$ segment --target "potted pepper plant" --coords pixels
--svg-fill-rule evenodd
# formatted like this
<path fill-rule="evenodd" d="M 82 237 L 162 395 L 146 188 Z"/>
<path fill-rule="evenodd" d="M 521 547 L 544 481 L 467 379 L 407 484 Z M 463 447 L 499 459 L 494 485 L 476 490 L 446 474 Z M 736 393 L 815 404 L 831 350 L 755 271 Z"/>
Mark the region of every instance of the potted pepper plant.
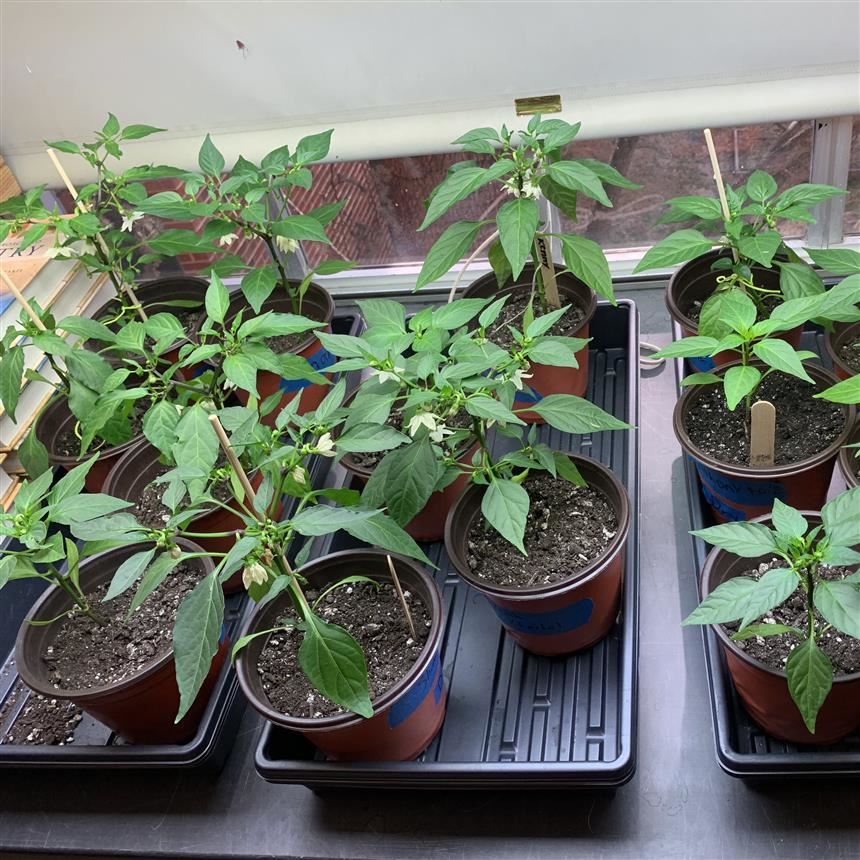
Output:
<path fill-rule="evenodd" d="M 778 229 L 778 220 L 783 219 L 815 223 L 810 208 L 832 197 L 844 194 L 843 190 L 827 185 L 803 183 L 779 191 L 776 181 L 764 170 L 755 170 L 742 187 L 734 189 L 717 175 L 719 198 L 702 195 L 683 196 L 666 201 L 669 208 L 660 223 L 687 223 L 685 227 L 675 231 L 652 247 L 634 269 L 634 273 L 685 263 L 672 276 L 666 294 L 666 302 L 670 315 L 687 336 L 702 333 L 700 327 L 721 316 L 721 304 L 725 296 L 733 291 L 741 291 L 755 303 L 758 321 L 762 321 L 784 300 L 823 293 L 824 285 L 816 271 L 787 245 Z M 735 351 L 727 349 L 715 355 L 690 359 L 695 370 L 707 371 L 738 358 Z M 799 346 L 800 328 L 782 333 L 795 346 Z"/>
<path fill-rule="evenodd" d="M 746 519 L 768 513 L 775 498 L 803 509 L 819 509 L 824 502 L 838 451 L 848 438 L 856 414 L 853 404 L 824 400 L 816 395 L 834 385 L 836 378 L 820 366 L 805 363 L 816 355 L 798 350 L 774 334 L 802 325 L 811 318 L 833 319 L 856 301 L 858 284 L 846 282 L 828 292 L 784 301 L 764 320 L 759 320 L 756 303 L 741 290 L 728 290 L 720 304 L 721 318 L 709 323 L 708 334 L 693 335 L 671 344 L 655 355 L 668 358 L 711 357 L 728 348 L 737 352 L 740 359 L 716 371 L 696 372 L 681 381 L 686 390 L 675 406 L 672 425 L 683 449 L 695 461 L 705 498 L 719 521 Z M 761 451 L 754 443 L 753 404 L 766 400 L 775 409 L 775 434 L 772 449 Z"/>
<path fill-rule="evenodd" d="M 417 290 L 439 278 L 470 250 L 484 226 L 496 227 L 479 245 L 461 270 L 460 277 L 476 256 L 486 249 L 494 272 L 477 280 L 463 293 L 466 298 L 511 295 L 492 337 L 503 348 L 510 345 L 509 324 L 525 330 L 534 317 L 566 306 L 565 314 L 556 320 L 550 335 L 587 338 L 589 322 L 595 311 L 595 293 L 614 302 L 611 278 L 605 255 L 597 243 L 576 234 L 548 233 L 542 223 L 539 200 L 543 195 L 575 222 L 577 194 L 583 194 L 607 206 L 612 206 L 603 184 L 638 188 L 609 165 L 593 159 L 568 159 L 561 150 L 575 138 L 581 125 L 534 115 L 525 130 L 515 133 L 503 126 L 500 132 L 490 128 L 473 129 L 454 141 L 468 152 L 489 155 L 493 162 L 486 168 L 469 161 L 457 162 L 428 198 L 425 217 L 418 230 L 427 229 L 453 206 L 490 182 L 511 198 L 498 207 L 493 218 L 479 221 L 458 221 L 447 227 L 428 252 L 416 285 Z M 533 402 L 550 393 L 585 394 L 588 378 L 586 353 L 579 367 L 562 369 L 534 361 L 528 390 L 518 393 L 518 403 Z M 561 242 L 565 266 L 555 266 L 548 247 L 551 237 Z"/>
<path fill-rule="evenodd" d="M 722 647 L 733 682 L 747 710 L 764 729 L 777 738 L 798 743 L 823 745 L 834 743 L 860 726 L 860 554 L 860 488 L 856 487 L 828 501 L 819 513 L 798 511 L 776 499 L 772 513 L 750 522 L 727 523 L 692 532 L 715 546 L 707 558 L 701 580 L 702 603 L 684 620 L 684 624 L 710 624 Z"/>

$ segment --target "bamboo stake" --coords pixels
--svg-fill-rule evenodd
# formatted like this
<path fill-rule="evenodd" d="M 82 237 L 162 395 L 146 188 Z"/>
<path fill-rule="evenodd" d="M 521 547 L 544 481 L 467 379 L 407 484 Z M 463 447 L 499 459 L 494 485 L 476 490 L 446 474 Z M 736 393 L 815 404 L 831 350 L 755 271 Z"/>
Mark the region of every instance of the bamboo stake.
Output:
<path fill-rule="evenodd" d="M 472 255 L 468 258 L 460 270 L 453 284 L 448 296 L 447 303 L 453 302 L 460 282 L 468 269 L 472 264 L 480 253 L 486 249 L 499 235 L 499 231 L 496 230 L 476 248 Z"/>
<path fill-rule="evenodd" d="M 77 202 L 77 206 L 84 212 L 90 212 L 89 207 L 82 201 L 77 200 L 78 194 L 73 183 L 57 157 L 56 152 L 48 147 L 47 152 L 68 191 Z M 148 317 L 132 287 L 120 278 L 121 285 L 131 300 L 136 311 L 144 323 L 148 321 Z M 108 249 L 101 235 L 97 233 L 96 238 L 103 253 L 108 257 Z"/>
<path fill-rule="evenodd" d="M 723 216 L 726 221 L 730 220 L 731 216 L 725 192 L 725 188 L 720 169 L 715 148 L 710 128 L 705 128 L 704 133 L 713 171 L 713 177 L 716 183 Z M 732 247 L 733 262 L 738 263 L 738 256 L 736 248 Z"/>
<path fill-rule="evenodd" d="M 390 555 L 386 555 L 389 568 L 402 608 L 407 619 L 411 634 L 413 640 L 417 640 L 417 635 L 413 620 L 409 609 L 392 559 Z"/>
<path fill-rule="evenodd" d="M 26 312 L 33 322 L 40 330 L 45 331 L 46 327 L 14 283 L 8 274 L 0 267 L 0 275 L 12 293 L 16 300 Z"/>

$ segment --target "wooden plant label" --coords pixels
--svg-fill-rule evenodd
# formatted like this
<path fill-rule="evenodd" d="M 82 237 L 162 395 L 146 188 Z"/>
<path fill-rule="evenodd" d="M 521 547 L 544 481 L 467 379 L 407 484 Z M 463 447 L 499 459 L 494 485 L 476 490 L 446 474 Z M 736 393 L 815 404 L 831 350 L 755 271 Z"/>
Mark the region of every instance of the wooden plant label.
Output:
<path fill-rule="evenodd" d="M 750 467 L 769 467 L 774 465 L 775 408 L 772 403 L 765 401 L 757 401 L 751 408 L 750 449 Z"/>
<path fill-rule="evenodd" d="M 540 263 L 540 270 L 544 286 L 544 290 L 547 302 L 550 307 L 557 308 L 561 308 L 560 299 L 556 278 L 556 274 L 550 251 L 549 243 L 546 237 L 538 235 L 535 239 L 536 246 Z"/>

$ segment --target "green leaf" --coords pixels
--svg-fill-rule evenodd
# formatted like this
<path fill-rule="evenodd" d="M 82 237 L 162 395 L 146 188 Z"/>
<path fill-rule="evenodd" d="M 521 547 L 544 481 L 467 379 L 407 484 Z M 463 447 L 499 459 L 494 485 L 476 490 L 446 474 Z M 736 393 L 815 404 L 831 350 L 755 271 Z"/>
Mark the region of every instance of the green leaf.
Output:
<path fill-rule="evenodd" d="M 553 451 L 553 459 L 558 475 L 569 482 L 577 486 L 582 487 L 588 486 L 574 462 L 566 455 L 557 451 Z"/>
<path fill-rule="evenodd" d="M 543 147 L 545 152 L 549 152 L 559 148 L 570 142 L 575 138 L 581 127 L 581 123 L 569 124 L 563 121 L 559 120 L 560 124 L 553 127 L 549 132 L 544 140 Z"/>
<path fill-rule="evenodd" d="M 565 234 L 558 237 L 562 243 L 562 250 L 565 264 L 570 271 L 596 293 L 614 303 L 615 299 L 612 280 L 607 260 L 600 246 L 595 242 L 580 236 Z"/>
<path fill-rule="evenodd" d="M 595 159 L 589 158 L 581 158 L 575 160 L 579 163 L 584 165 L 597 175 L 604 183 L 618 187 L 629 189 L 640 189 L 642 186 L 625 178 L 619 171 L 610 165 Z"/>
<path fill-rule="evenodd" d="M 177 440 L 173 447 L 173 454 L 180 476 L 186 483 L 193 482 L 188 488 L 193 502 L 203 490 L 207 479 L 217 460 L 219 448 L 217 437 L 206 412 L 202 406 L 196 404 L 184 411 L 177 426 Z"/>
<path fill-rule="evenodd" d="M 205 306 L 207 314 L 211 319 L 219 323 L 223 323 L 230 302 L 229 298 L 229 294 L 218 275 L 213 273 L 211 279 L 210 284 L 205 293 Z"/>
<path fill-rule="evenodd" d="M 786 634 L 792 634 L 803 638 L 805 634 L 802 631 L 795 627 L 778 624 L 761 623 L 763 624 L 756 624 L 748 625 L 731 635 L 732 641 L 742 641 L 758 637 L 767 637 Z"/>
<path fill-rule="evenodd" d="M 227 378 L 240 388 L 248 392 L 255 398 L 259 396 L 256 388 L 257 376 L 257 367 L 249 357 L 241 353 L 236 353 L 225 358 L 223 364 L 223 370 Z"/>
<path fill-rule="evenodd" d="M 112 579 L 107 592 L 102 602 L 106 602 L 121 594 L 133 585 L 151 562 L 157 549 L 153 548 L 133 554 L 118 567 Z"/>
<path fill-rule="evenodd" d="M 704 254 L 711 250 L 715 243 L 703 235 L 700 231 L 692 229 L 685 229 L 674 232 L 648 250 L 634 270 L 634 274 L 646 270 L 671 266 L 687 261 Z"/>
<path fill-rule="evenodd" d="M 399 302 L 385 299 L 364 299 L 357 302 L 369 328 L 373 328 L 378 326 L 391 328 L 402 332 L 406 331 L 404 306 Z"/>
<path fill-rule="evenodd" d="M 720 308 L 723 321 L 735 331 L 741 334 L 745 333 L 755 324 L 757 312 L 754 302 L 741 290 L 729 290 L 723 296 Z"/>
<path fill-rule="evenodd" d="M 577 192 L 559 184 L 553 180 L 550 176 L 545 174 L 538 181 L 539 186 L 546 198 L 564 214 L 575 223 L 577 215 Z"/>
<path fill-rule="evenodd" d="M 843 581 L 833 581 L 819 580 L 815 586 L 813 598 L 815 607 L 825 619 L 829 623 L 838 630 L 856 639 L 860 639 L 860 585 Z"/>
<path fill-rule="evenodd" d="M 319 133 L 302 138 L 297 145 L 295 155 L 295 160 L 297 164 L 303 165 L 321 160 L 327 156 L 330 150 L 331 138 L 334 129 L 330 129 Z"/>
<path fill-rule="evenodd" d="M 145 415 L 142 427 L 143 434 L 149 442 L 161 452 L 166 454 L 171 451 L 172 447 L 176 440 L 176 429 L 179 422 L 179 412 L 174 404 L 163 401 L 159 401 L 150 408 Z"/>
<path fill-rule="evenodd" d="M 824 285 L 819 275 L 809 266 L 805 263 L 784 263 L 779 263 L 780 271 L 780 289 L 784 297 L 788 300 L 817 295 L 824 292 Z"/>
<path fill-rule="evenodd" d="M 810 207 L 833 197 L 846 194 L 846 190 L 823 184 L 801 183 L 784 191 L 777 199 L 775 204 L 778 212 L 798 205 Z"/>
<path fill-rule="evenodd" d="M 324 229 L 318 220 L 309 215 L 294 215 L 272 224 L 271 229 L 274 235 L 299 241 L 304 240 L 315 241 L 330 244 L 330 240 L 326 234 Z"/>
<path fill-rule="evenodd" d="M 95 454 L 86 461 L 76 466 L 64 475 L 53 487 L 49 495 L 49 504 L 56 504 L 69 497 L 77 496 L 84 489 L 86 477 L 99 456 Z"/>
<path fill-rule="evenodd" d="M 19 243 L 18 250 L 19 253 L 39 241 L 47 232 L 49 224 L 33 224 L 25 231 Z"/>
<path fill-rule="evenodd" d="M 67 140 L 58 140 L 56 141 L 45 141 L 46 146 L 57 150 L 61 152 L 72 154 L 80 154 L 80 147 L 74 142 Z"/>
<path fill-rule="evenodd" d="M 367 519 L 357 518 L 351 523 L 344 526 L 344 530 L 357 539 L 375 547 L 416 559 L 428 565 L 435 566 L 427 557 L 415 541 L 390 517 L 378 512 L 373 516 Z"/>
<path fill-rule="evenodd" d="M 778 549 L 771 530 L 761 523 L 740 522 L 722 524 L 690 532 L 695 536 L 699 537 L 711 544 L 739 556 L 747 558 L 756 558 L 772 554 Z"/>
<path fill-rule="evenodd" d="M 771 175 L 762 170 L 755 170 L 748 179 L 746 185 L 746 193 L 751 200 L 761 203 L 763 203 L 777 193 L 777 184 Z"/>
<path fill-rule="evenodd" d="M 792 539 L 804 537 L 808 528 L 808 522 L 798 511 L 778 499 L 774 499 L 772 514 L 773 524 L 779 535 Z"/>
<path fill-rule="evenodd" d="M 60 500 L 53 508 L 51 514 L 51 521 L 63 525 L 69 525 L 87 522 L 113 513 L 131 506 L 131 502 L 100 493 L 88 493 L 80 495 L 69 496 Z"/>
<path fill-rule="evenodd" d="M 717 624 L 730 623 L 741 618 L 746 610 L 747 602 L 757 585 L 757 581 L 748 577 L 733 577 L 720 585 L 705 598 L 694 611 L 683 620 L 682 626 L 694 625 Z"/>
<path fill-rule="evenodd" d="M 549 366 L 578 368 L 580 364 L 575 354 L 586 347 L 587 341 L 581 339 L 562 337 L 544 337 L 535 341 L 527 350 L 527 355 L 530 361 Z"/>
<path fill-rule="evenodd" d="M 708 372 L 699 372 L 690 374 L 681 380 L 681 386 L 685 387 L 693 385 L 708 384 L 718 383 L 722 384 L 722 378 L 716 374 Z"/>
<path fill-rule="evenodd" d="M 410 437 L 389 426 L 366 423 L 355 425 L 338 437 L 337 442 L 337 449 L 339 453 L 377 452 L 391 449 L 410 442 Z"/>
<path fill-rule="evenodd" d="M 473 242 L 483 223 L 479 221 L 458 221 L 448 227 L 439 237 L 428 252 L 415 286 L 416 291 L 433 282 L 449 271 L 454 264 L 464 257 Z"/>
<path fill-rule="evenodd" d="M 57 325 L 57 329 L 88 339 L 94 339 L 108 343 L 113 343 L 116 339 L 116 334 L 104 325 L 94 320 L 83 317 L 73 316 L 63 318 Z"/>
<path fill-rule="evenodd" d="M 738 242 L 738 249 L 741 255 L 770 268 L 774 256 L 782 243 L 782 238 L 777 231 L 766 231 L 750 236 L 742 236 Z"/>
<path fill-rule="evenodd" d="M 447 330 L 457 329 L 467 324 L 486 307 L 487 299 L 479 298 L 456 299 L 452 302 L 438 306 L 432 309 L 431 323 L 432 327 Z"/>
<path fill-rule="evenodd" d="M 268 265 L 251 271 L 244 276 L 241 283 L 241 290 L 255 312 L 259 313 L 263 304 L 269 297 L 277 284 L 278 277 L 273 265 Z"/>
<path fill-rule="evenodd" d="M 755 390 L 761 379 L 761 373 L 756 367 L 748 366 L 733 366 L 728 369 L 724 375 L 723 380 L 726 399 L 729 410 L 733 411 L 746 396 Z"/>
<path fill-rule="evenodd" d="M 582 163 L 570 161 L 561 161 L 548 165 L 547 174 L 552 180 L 568 190 L 580 192 L 611 208 L 612 204 L 605 192 L 602 182 L 596 173 Z"/>
<path fill-rule="evenodd" d="M 766 364 L 775 369 L 811 383 L 815 382 L 807 373 L 797 353 L 789 343 L 780 339 L 765 339 L 753 345 L 753 353 Z"/>
<path fill-rule="evenodd" d="M 852 249 L 812 249 L 806 248 L 804 249 L 818 266 L 834 275 L 848 276 L 860 273 L 860 252 Z"/>
<path fill-rule="evenodd" d="M 102 133 L 106 136 L 111 137 L 117 134 L 120 130 L 120 125 L 116 116 L 112 113 L 108 113 L 108 117 L 102 129 Z"/>
<path fill-rule="evenodd" d="M 385 458 L 386 466 L 384 489 L 384 500 L 391 518 L 400 526 L 404 526 L 421 511 L 429 499 L 435 488 L 437 477 L 437 463 L 430 439 L 425 436 L 387 454 Z"/>
<path fill-rule="evenodd" d="M 378 511 L 348 507 L 334 507 L 327 505 L 318 505 L 303 509 L 290 520 L 294 529 L 304 536 L 316 536 L 330 534 L 355 523 L 360 520 L 367 519 L 375 515 Z"/>
<path fill-rule="evenodd" d="M 829 694 L 833 681 L 833 669 L 829 660 L 812 639 L 807 639 L 792 650 L 787 659 L 785 670 L 787 675 L 789 691 L 809 731 L 814 734 L 818 712 Z"/>
<path fill-rule="evenodd" d="M 207 134 L 199 151 L 198 158 L 198 165 L 204 174 L 211 177 L 219 177 L 223 171 L 225 166 L 225 161 L 223 156 L 211 140 L 211 136 Z"/>
<path fill-rule="evenodd" d="M 829 387 L 824 391 L 814 395 L 814 397 L 824 399 L 834 403 L 851 404 L 855 404 L 860 403 L 860 373 Z"/>
<path fill-rule="evenodd" d="M 517 424 L 521 425 L 525 423 L 513 412 L 497 399 L 484 395 L 475 395 L 466 400 L 465 405 L 466 411 L 470 414 L 483 419 L 497 421 L 503 424 Z"/>
<path fill-rule="evenodd" d="M 653 358 L 675 358 L 702 357 L 711 355 L 717 347 L 718 343 L 716 338 L 697 335 L 683 338 L 667 345 L 654 354 Z M 718 381 L 723 381 L 718 377 Z"/>
<path fill-rule="evenodd" d="M 143 138 L 155 133 L 166 131 L 165 129 L 144 124 L 132 124 L 122 129 L 121 140 L 134 140 Z"/>
<path fill-rule="evenodd" d="M 182 229 L 170 229 L 146 241 L 148 246 L 155 253 L 167 256 L 175 256 L 186 253 L 206 253 L 214 250 L 211 244 L 193 231 Z"/>
<path fill-rule="evenodd" d="M 526 553 L 523 541 L 529 508 L 529 495 L 522 486 L 509 480 L 494 479 L 487 488 L 482 498 L 481 511 L 487 522 L 492 526 L 507 540 L 515 546 L 525 555 Z"/>
<path fill-rule="evenodd" d="M 704 196 L 692 195 L 674 198 L 667 200 L 666 204 L 678 212 L 708 221 L 722 219 L 722 212 L 719 199 Z"/>
<path fill-rule="evenodd" d="M 573 395 L 563 394 L 550 394 L 529 407 L 529 411 L 534 411 L 553 427 L 562 431 L 579 434 L 591 433 L 603 430 L 629 429 L 630 425 L 613 416 L 588 400 Z"/>
<path fill-rule="evenodd" d="M 181 559 L 173 559 L 169 552 L 163 552 L 145 571 L 129 607 L 128 616 L 136 610 L 143 602 L 164 580 L 169 573 L 179 564 Z"/>
<path fill-rule="evenodd" d="M 303 671 L 316 689 L 332 702 L 364 717 L 372 717 L 373 711 L 369 696 L 366 662 L 360 646 L 346 630 L 339 626 L 325 622 L 311 613 L 305 618 L 306 624 L 303 641 L 298 653 L 298 660 Z"/>
<path fill-rule="evenodd" d="M 19 399 L 22 382 L 24 366 L 24 349 L 21 345 L 10 348 L 0 359 L 0 401 L 9 417 L 14 423 L 15 419 L 15 413 Z"/>
<path fill-rule="evenodd" d="M 418 231 L 426 229 L 454 205 L 469 196 L 472 192 L 494 180 L 499 179 L 511 172 L 515 167 L 514 163 L 507 159 L 498 160 L 491 168 L 467 167 L 450 173 L 434 191 L 430 200 L 425 217 Z"/>
<path fill-rule="evenodd" d="M 177 613 L 173 633 L 173 641 L 176 669 L 176 678 L 180 693 L 180 705 L 175 722 L 180 721 L 192 705 L 209 671 L 213 657 L 217 653 L 224 616 L 224 597 L 220 583 L 214 571 L 200 581 L 182 602 Z"/>
<path fill-rule="evenodd" d="M 30 479 L 34 479 L 51 470 L 47 449 L 36 435 L 36 425 L 34 422 L 18 449 L 18 456 L 21 463 Z"/>
<path fill-rule="evenodd" d="M 749 593 L 740 626 L 741 630 L 772 609 L 781 604 L 791 596 L 798 587 L 799 583 L 798 575 L 790 568 L 786 567 L 771 568 L 758 579 L 755 588 Z"/>
<path fill-rule="evenodd" d="M 848 547 L 853 547 L 860 542 L 860 487 L 854 487 L 837 496 L 826 503 L 821 510 L 821 515 L 825 532 L 831 543 Z"/>

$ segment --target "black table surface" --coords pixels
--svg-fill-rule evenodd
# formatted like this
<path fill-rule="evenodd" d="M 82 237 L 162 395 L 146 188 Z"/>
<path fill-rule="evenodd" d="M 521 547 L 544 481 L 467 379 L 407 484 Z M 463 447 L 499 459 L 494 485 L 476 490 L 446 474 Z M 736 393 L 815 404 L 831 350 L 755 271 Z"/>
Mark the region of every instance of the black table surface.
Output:
<path fill-rule="evenodd" d="M 643 373 L 641 404 L 642 471 L 639 739 L 638 769 L 631 782 L 614 793 L 554 792 L 340 792 L 318 796 L 301 786 L 270 786 L 255 773 L 252 757 L 261 723 L 256 714 L 247 713 L 226 766 L 219 776 L 160 773 L 5 772 L 0 777 L 0 853 L 53 856 L 59 853 L 118 857 L 367 858 L 485 858 L 489 860 L 541 858 L 785 858 L 855 858 L 860 856 L 860 783 L 799 781 L 753 785 L 723 774 L 716 761 L 700 631 L 680 628 L 680 620 L 696 603 L 680 451 L 670 427 L 675 392 L 671 365 Z M 630 293 L 640 309 L 643 339 L 658 343 L 669 341 L 669 327 L 659 290 Z"/>

